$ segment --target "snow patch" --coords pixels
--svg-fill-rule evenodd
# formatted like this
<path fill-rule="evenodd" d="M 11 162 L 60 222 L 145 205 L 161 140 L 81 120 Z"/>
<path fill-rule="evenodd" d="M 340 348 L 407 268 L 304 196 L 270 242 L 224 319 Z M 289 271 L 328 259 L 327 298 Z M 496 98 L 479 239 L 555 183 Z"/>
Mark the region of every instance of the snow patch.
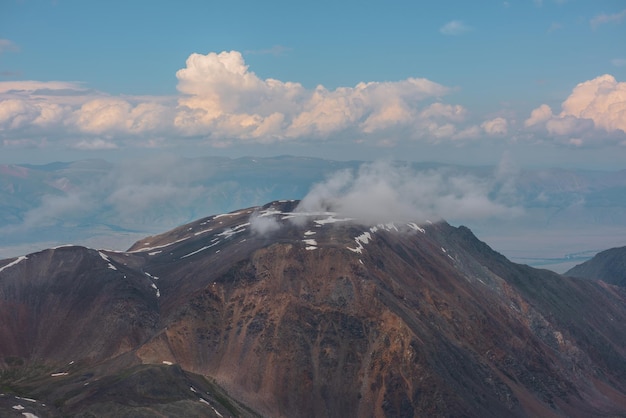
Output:
<path fill-rule="evenodd" d="M 26 409 L 23 406 L 18 404 L 18 405 L 13 406 L 12 408 L 16 410 L 21 410 Z"/>
<path fill-rule="evenodd" d="M 156 293 L 156 297 L 159 298 L 160 296 L 160 292 L 157 286 L 155 285 L 157 284 L 152 283 L 151 286 L 155 289 Z"/>
<path fill-rule="evenodd" d="M 27 418 L 39 418 L 39 417 L 31 413 L 25 412 L 23 412 L 22 415 Z"/>
<path fill-rule="evenodd" d="M 1 272 L 6 269 L 15 265 L 22 261 L 27 259 L 27 256 L 21 256 L 17 258 L 17 259 L 10 263 L 0 268 L 0 272 Z"/>
<path fill-rule="evenodd" d="M 29 398 L 22 397 L 16 396 L 15 398 L 17 399 L 24 400 L 29 402 L 36 403 L 37 401 L 33 399 Z"/>
<path fill-rule="evenodd" d="M 364 246 L 370 242 L 372 238 L 371 233 L 367 231 L 354 238 L 355 241 L 357 245 L 355 248 L 347 247 L 347 249 L 356 253 L 362 254 L 362 249 L 363 251 Z"/>
<path fill-rule="evenodd" d="M 59 372 L 57 373 L 53 373 L 52 372 L 51 377 L 54 377 L 65 376 L 69 374 L 66 372 Z"/>
<path fill-rule="evenodd" d="M 180 259 L 186 258 L 196 254 L 212 247 L 218 244 L 219 244 L 220 241 L 219 240 L 215 242 L 214 243 L 207 246 L 205 246 L 197 250 L 187 254 L 181 257 Z"/>
<path fill-rule="evenodd" d="M 303 235 L 308 236 L 313 235 L 317 233 L 314 231 L 309 230 L 303 233 L 305 234 Z"/>
<path fill-rule="evenodd" d="M 200 402 L 205 404 L 209 406 L 213 409 L 214 413 L 220 417 L 223 417 L 223 415 L 218 412 L 209 402 L 202 398 L 199 399 Z"/>
<path fill-rule="evenodd" d="M 249 222 L 237 226 L 233 228 L 229 228 L 225 229 L 222 233 L 216 235 L 218 236 L 225 237 L 223 238 L 227 239 L 238 233 L 245 231 L 245 227 L 249 226 L 250 224 Z"/>
<path fill-rule="evenodd" d="M 345 222 L 351 221 L 354 219 L 350 218 L 336 218 L 332 215 L 325 219 L 322 219 L 314 220 L 315 223 L 319 225 L 332 224 L 332 223 Z"/>
<path fill-rule="evenodd" d="M 415 223 L 407 223 L 407 226 L 416 231 L 418 231 L 424 233 L 426 232 L 425 229 L 422 228 Z"/>
<path fill-rule="evenodd" d="M 158 249 L 164 248 L 186 240 L 190 238 L 188 237 L 183 237 L 183 238 L 164 244 L 156 246 L 150 247 L 142 247 L 138 249 L 130 251 L 128 251 L 132 253 L 143 252 Z M 151 243 L 147 242 L 142 245 L 151 245 L 149 244 Z"/>
<path fill-rule="evenodd" d="M 237 212 L 228 213 L 224 214 L 220 214 L 213 216 L 213 220 L 224 217 L 229 217 L 238 215 L 244 213 L 244 211 L 239 211 Z"/>
<path fill-rule="evenodd" d="M 162 361 L 162 363 L 169 366 L 173 365 L 173 363 L 169 361 Z"/>

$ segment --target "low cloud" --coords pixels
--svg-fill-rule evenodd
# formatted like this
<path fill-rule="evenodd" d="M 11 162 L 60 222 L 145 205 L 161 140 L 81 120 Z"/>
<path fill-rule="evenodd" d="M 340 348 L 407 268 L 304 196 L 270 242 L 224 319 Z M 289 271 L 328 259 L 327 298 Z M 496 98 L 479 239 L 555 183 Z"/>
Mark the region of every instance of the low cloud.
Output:
<path fill-rule="evenodd" d="M 271 216 L 265 216 L 256 212 L 251 215 L 249 220 L 251 229 L 253 233 L 264 236 L 268 235 L 280 229 L 281 225 L 275 217 Z"/>
<path fill-rule="evenodd" d="M 476 220 L 494 217 L 513 217 L 521 214 L 523 210 L 512 202 L 509 183 L 505 178 L 513 171 L 509 168 L 502 167 L 489 179 L 457 174 L 444 170 L 415 171 L 410 166 L 381 161 L 364 164 L 355 172 L 348 170 L 335 173 L 322 183 L 315 185 L 301 202 L 297 210 L 304 212 L 333 211 L 344 217 L 352 218 L 364 223 L 375 224 L 395 221 L 404 222 L 420 222 L 441 220 L 456 221 Z"/>

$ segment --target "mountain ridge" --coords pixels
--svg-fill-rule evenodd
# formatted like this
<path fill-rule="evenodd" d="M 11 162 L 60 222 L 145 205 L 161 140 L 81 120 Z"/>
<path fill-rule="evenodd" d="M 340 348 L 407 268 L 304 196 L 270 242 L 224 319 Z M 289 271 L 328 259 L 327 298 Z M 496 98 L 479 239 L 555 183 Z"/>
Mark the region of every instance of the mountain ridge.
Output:
<path fill-rule="evenodd" d="M 63 247 L 0 262 L 0 297 L 13 308 L 0 311 L 0 354 L 4 383 L 55 408 L 50 414 L 103 409 L 103 399 L 79 402 L 85 395 L 58 395 L 74 379 L 94 373 L 82 382 L 90 385 L 133 367 L 167 367 L 169 363 L 185 372 L 215 380 L 236 405 L 246 405 L 260 415 L 278 417 L 349 416 L 606 416 L 626 412 L 625 330 L 618 325 L 626 321 L 626 292 L 619 287 L 565 276 L 512 263 L 481 241 L 466 227 L 454 227 L 446 223 L 390 223 L 365 225 L 332 212 L 300 213 L 296 201 L 276 201 L 266 205 L 204 218 L 138 241 L 125 252 Z M 86 288 L 68 296 L 93 295 L 94 302 L 77 304 L 75 313 L 60 312 L 78 325 L 54 328 L 59 316 L 35 317 L 33 313 L 50 303 L 52 284 L 66 291 L 84 281 Z M 50 390 L 50 379 L 72 361 L 75 365 L 58 389 Z M 36 323 L 49 332 L 22 333 L 21 340 L 13 334 L 22 324 Z M 49 377 L 28 377 L 26 370 L 42 363 Z M 96 336 L 80 325 L 86 317 L 101 323 Z M 114 399 L 117 410 L 138 411 L 118 394 Z M 57 277 L 48 276 L 48 268 L 65 272 Z M 20 378 L 7 379 L 6 372 L 23 373 Z M 36 355 L 24 355 L 28 346 L 36 347 Z M 208 406 L 205 416 L 217 416 Z M 153 404 L 168 405 L 160 398 Z"/>

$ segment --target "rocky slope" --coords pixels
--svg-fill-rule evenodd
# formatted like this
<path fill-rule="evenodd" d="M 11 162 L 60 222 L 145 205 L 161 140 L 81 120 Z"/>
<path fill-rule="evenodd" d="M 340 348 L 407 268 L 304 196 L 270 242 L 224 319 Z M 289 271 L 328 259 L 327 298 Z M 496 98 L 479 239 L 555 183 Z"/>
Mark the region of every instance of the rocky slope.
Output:
<path fill-rule="evenodd" d="M 211 216 L 135 243 L 127 252 L 98 251 L 79 247 L 58 248 L 0 262 L 0 355 L 2 365 L 0 407 L 18 417 L 25 412 L 43 416 L 179 416 L 364 417 L 463 416 L 474 417 L 529 416 L 626 416 L 626 289 L 604 283 L 573 278 L 512 263 L 480 241 L 465 227 L 455 228 L 444 222 L 422 225 L 407 223 L 364 225 L 332 213 L 295 213 L 297 202 L 281 201 L 224 215 Z"/>
<path fill-rule="evenodd" d="M 565 275 L 582 278 L 586 278 L 596 280 L 601 280 L 608 283 L 624 287 L 626 287 L 626 247 L 619 247 L 606 250 L 599 253 L 590 260 L 576 266 L 566 272 Z"/>

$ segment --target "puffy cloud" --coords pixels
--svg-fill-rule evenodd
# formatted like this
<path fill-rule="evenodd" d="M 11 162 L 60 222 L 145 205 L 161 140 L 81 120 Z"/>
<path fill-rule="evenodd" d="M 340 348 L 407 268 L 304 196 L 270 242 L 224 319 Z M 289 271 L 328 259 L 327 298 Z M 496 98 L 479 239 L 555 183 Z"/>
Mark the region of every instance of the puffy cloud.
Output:
<path fill-rule="evenodd" d="M 617 81 L 613 76 L 607 74 L 577 85 L 567 99 L 561 105 L 562 111 L 557 115 L 553 114 L 551 108 L 544 104 L 532 111 L 530 116 L 524 123 L 526 128 L 543 129 L 549 134 L 567 142 L 578 145 L 582 145 L 600 137 L 612 141 L 616 138 L 623 138 L 626 131 L 626 83 Z"/>
<path fill-rule="evenodd" d="M 4 140 L 12 140 L 29 135 L 39 135 L 73 148 L 94 150 L 128 146 L 164 146 L 166 137 L 210 142 L 214 146 L 228 146 L 238 141 L 262 143 L 316 139 L 390 145 L 405 140 L 436 142 L 476 137 L 476 127 L 466 126 L 467 110 L 463 106 L 443 103 L 442 98 L 450 92 L 450 88 L 424 78 L 411 78 L 390 82 L 361 82 L 352 87 L 327 88 L 321 85 L 309 90 L 298 83 L 258 77 L 248 66 L 238 51 L 191 55 L 183 68 L 176 73 L 179 94 L 175 97 L 152 97 L 112 96 L 85 88 L 80 83 L 27 81 L 15 82 L 0 82 L 0 129 Z M 491 133 L 503 132 L 503 122 L 491 121 L 485 129 Z"/>
<path fill-rule="evenodd" d="M 314 186 L 301 202 L 297 210 L 302 212 L 333 211 L 337 212 L 343 217 L 349 217 L 364 223 L 373 224 L 397 221 L 402 222 L 414 221 L 419 222 L 442 219 L 458 221 L 494 217 L 508 217 L 520 215 L 523 210 L 499 200 L 499 193 L 503 182 L 502 178 L 506 176 L 505 170 L 499 169 L 497 176 L 487 180 L 468 175 L 459 175 L 437 170 L 423 171 L 415 171 L 410 166 L 379 161 L 362 165 L 356 173 L 348 170 L 335 173 L 324 182 Z M 507 194 L 506 199 L 511 200 Z"/>
<path fill-rule="evenodd" d="M 551 108 L 547 104 L 543 104 L 537 108 L 532 111 L 530 117 L 523 123 L 527 127 L 531 127 L 536 125 L 547 121 L 553 116 Z"/>
<path fill-rule="evenodd" d="M 607 14 L 603 13 L 598 15 L 591 19 L 590 24 L 594 29 L 601 25 L 609 23 L 621 23 L 626 17 L 626 9 L 625 9 L 617 13 L 611 14 Z"/>
<path fill-rule="evenodd" d="M 481 124 L 481 128 L 489 135 L 497 136 L 506 135 L 508 131 L 508 124 L 507 120 L 501 117 L 498 117 L 493 119 L 488 120 Z"/>
<path fill-rule="evenodd" d="M 352 129 L 366 134 L 370 134 L 401 125 L 413 124 L 419 118 L 419 105 L 423 100 L 440 98 L 449 92 L 448 88 L 426 79 L 411 78 L 396 82 L 376 82 L 360 83 L 353 87 L 341 87 L 331 91 L 320 85 L 313 90 L 307 90 L 301 84 L 270 79 L 260 79 L 245 63 L 241 54 L 236 51 L 218 53 L 192 54 L 186 62 L 186 68 L 177 71 L 178 89 L 183 95 L 179 100 L 180 110 L 175 122 L 177 127 L 191 135 L 206 135 L 218 138 L 232 136 L 263 141 L 280 140 L 307 137 L 325 138 L 333 134 Z M 462 107 L 446 109 L 450 114 L 462 112 Z"/>
<path fill-rule="evenodd" d="M 447 35 L 458 35 L 470 31 L 472 28 L 459 20 L 454 20 L 447 23 L 440 28 L 440 33 Z"/>

